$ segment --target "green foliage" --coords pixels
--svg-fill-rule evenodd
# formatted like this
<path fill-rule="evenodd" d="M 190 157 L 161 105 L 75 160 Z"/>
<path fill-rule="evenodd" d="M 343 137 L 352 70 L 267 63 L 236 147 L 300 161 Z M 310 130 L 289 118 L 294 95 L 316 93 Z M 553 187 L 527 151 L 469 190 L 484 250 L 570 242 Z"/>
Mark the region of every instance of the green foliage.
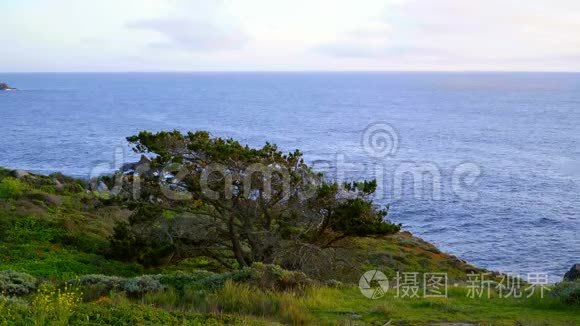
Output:
<path fill-rule="evenodd" d="M 11 177 L 5 177 L 0 183 L 0 199 L 15 199 L 21 196 L 27 188 L 25 184 L 18 179 Z"/>
<path fill-rule="evenodd" d="M 185 288 L 190 285 L 200 281 L 216 274 L 206 271 L 201 270 L 197 270 L 187 273 L 182 271 L 178 271 L 160 275 L 159 280 L 163 285 L 169 288 L 173 288 L 182 294 Z"/>
<path fill-rule="evenodd" d="M 25 217 L 14 220 L 10 229 L 6 231 L 5 241 L 12 243 L 48 242 L 51 242 L 56 237 L 63 233 L 64 230 L 59 228 L 53 223 L 40 219 L 28 217 Z"/>
<path fill-rule="evenodd" d="M 568 305 L 576 306 L 580 306 L 580 281 L 574 282 L 562 282 L 558 284 L 552 291 L 552 295 L 560 300 L 564 303 Z"/>
<path fill-rule="evenodd" d="M 393 234 L 398 232 L 402 226 L 383 222 L 388 212 L 385 210 L 376 210 L 373 206 L 372 202 L 359 198 L 347 200 L 336 207 L 329 225 L 332 230 L 339 232 L 343 235 L 360 236 Z"/>
<path fill-rule="evenodd" d="M 55 235 L 52 242 L 78 250 L 82 252 L 96 254 L 102 254 L 106 252 L 109 247 L 109 243 L 104 239 L 99 237 L 92 234 L 75 233 L 65 233 L 61 231 L 61 232 Z"/>
<path fill-rule="evenodd" d="M 285 250 L 296 251 L 291 244 L 304 243 L 322 250 L 329 247 L 338 240 L 353 236 L 369 236 L 395 234 L 401 227 L 390 223 L 386 220 L 387 211 L 379 208 L 370 199 L 377 187 L 376 181 L 365 181 L 343 185 L 331 184 L 305 164 L 300 150 L 285 154 L 275 145 L 268 143 L 259 148 L 251 148 L 233 139 L 223 139 L 202 131 L 183 134 L 179 131 L 152 133 L 145 131 L 127 138 L 137 152 L 154 154 L 150 170 L 139 174 L 141 181 L 141 198 L 133 202 L 135 209 L 128 222 L 119 222 L 111 242 L 111 255 L 119 259 L 138 262 L 152 266 L 162 266 L 168 262 L 203 256 L 213 259 L 228 268 L 250 266 L 255 262 L 280 263 L 276 258 L 285 256 Z M 291 262 L 283 266 L 301 269 L 298 262 Z M 128 188 L 124 198 L 133 198 Z"/>
<path fill-rule="evenodd" d="M 260 320 L 241 316 L 203 314 L 188 312 L 168 311 L 151 306 L 132 302 L 117 296 L 113 299 L 106 299 L 101 302 L 84 304 L 77 301 L 79 295 L 73 294 L 59 296 L 55 293 L 41 296 L 44 301 L 37 301 L 33 303 L 0 296 L 0 324 L 5 325 L 134 325 L 212 325 L 235 324 L 267 325 L 271 324 Z M 62 302 L 74 302 L 74 304 L 63 305 Z M 72 293 L 68 291 L 64 293 Z"/>
<path fill-rule="evenodd" d="M 0 292 L 5 295 L 24 295 L 29 293 L 36 288 L 36 278 L 28 274 L 11 270 L 4 270 L 0 272 Z"/>
<path fill-rule="evenodd" d="M 70 280 L 69 282 L 90 288 L 94 291 L 97 290 L 104 294 L 112 290 L 116 290 L 123 291 L 129 295 L 135 297 L 140 297 L 146 293 L 162 291 L 166 288 L 160 281 L 160 275 L 144 275 L 131 278 L 123 278 L 114 276 L 98 275 L 85 275 L 77 280 Z"/>
<path fill-rule="evenodd" d="M 146 293 L 157 292 L 164 290 L 165 286 L 161 284 L 159 280 L 159 276 L 145 275 L 124 280 L 120 285 L 121 289 L 131 296 L 139 297 Z"/>
<path fill-rule="evenodd" d="M 81 302 L 82 295 L 77 289 L 65 284 L 64 288 L 55 288 L 51 283 L 44 283 L 39 288 L 31 303 L 31 312 L 34 317 L 35 323 L 42 325 L 46 324 L 57 325 L 68 325 L 69 319 Z"/>
<path fill-rule="evenodd" d="M 94 274 L 90 275 L 84 275 L 77 279 L 67 281 L 82 286 L 99 295 L 104 295 L 113 290 L 124 291 L 129 295 L 139 297 L 147 293 L 157 292 L 171 287 L 183 295 L 185 288 L 198 290 L 211 291 L 221 288 L 229 280 L 241 282 L 246 282 L 260 276 L 256 273 L 252 274 L 255 270 L 248 269 L 219 274 L 203 271 L 194 271 L 190 273 L 180 271 L 165 274 L 149 275 L 145 275 L 129 278 L 105 275 Z"/>
<path fill-rule="evenodd" d="M 249 283 L 263 290 L 288 291 L 302 291 L 307 287 L 313 285 L 314 282 L 302 272 L 285 270 L 277 265 L 259 263 L 255 263 L 250 267 L 246 268 L 248 271 L 250 276 Z"/>
<path fill-rule="evenodd" d="M 125 261 L 135 261 L 147 266 L 157 266 L 162 264 L 168 256 L 172 256 L 175 250 L 175 245 L 157 236 L 158 229 L 155 227 L 157 218 L 162 215 L 163 211 L 161 208 L 150 205 L 138 207 L 136 211 L 131 216 L 129 220 L 134 225 L 144 226 L 136 230 L 131 228 L 129 224 L 123 221 L 116 224 L 114 230 L 114 235 L 110 242 L 109 256 Z"/>
<path fill-rule="evenodd" d="M 13 175 L 13 171 L 0 167 L 0 181 L 7 177 L 11 177 Z"/>
<path fill-rule="evenodd" d="M 191 283 L 184 288 L 191 291 L 201 290 L 204 291 L 213 291 L 222 288 L 227 281 L 243 282 L 247 282 L 251 277 L 251 273 L 250 269 L 246 268 L 245 269 L 233 271 L 220 274 L 214 274 L 204 278 L 198 280 Z"/>
<path fill-rule="evenodd" d="M 266 325 L 271 324 L 259 320 L 243 316 L 220 314 L 202 314 L 194 312 L 184 312 L 180 311 L 159 309 L 152 305 L 147 305 L 135 303 L 115 297 L 113 300 L 105 300 L 101 302 L 85 304 L 80 306 L 69 320 L 71 325 L 195 325 L 199 326 L 204 325 L 223 325 L 228 324 L 235 325 L 239 324 L 262 325 Z"/>
<path fill-rule="evenodd" d="M 104 288 L 107 292 L 111 290 L 119 287 L 124 280 L 123 278 L 117 276 L 113 276 L 98 274 L 90 274 L 88 275 L 82 275 L 79 279 L 69 280 L 69 283 L 77 283 L 84 286 L 95 286 Z"/>
<path fill-rule="evenodd" d="M 207 298 L 207 302 L 210 309 L 220 313 L 239 313 L 248 315 L 276 317 L 287 323 L 296 325 L 311 324 L 316 322 L 307 309 L 302 298 L 291 293 L 285 292 L 280 293 L 274 292 L 267 292 L 247 284 L 241 284 L 227 281 L 221 289 Z"/>
<path fill-rule="evenodd" d="M 221 288 L 229 281 L 248 284 L 266 291 L 301 291 L 315 283 L 302 272 L 291 271 L 285 270 L 279 266 L 270 264 L 255 263 L 250 267 L 246 267 L 240 270 L 218 274 L 210 273 L 199 271 L 192 273 L 177 272 L 166 275 L 159 275 L 161 282 L 176 289 L 182 294 L 184 289 L 193 290 L 214 291 Z"/>
<path fill-rule="evenodd" d="M 128 276 L 142 274 L 144 269 L 140 266 L 132 264 L 127 264 L 112 260 L 108 260 L 103 257 L 98 255 L 85 253 L 72 249 L 65 248 L 49 243 L 42 243 L 20 244 L 0 243 L 0 269 L 12 269 L 20 271 L 24 271 L 36 277 L 66 280 L 80 275 L 100 273 L 107 274 L 125 275 Z"/>

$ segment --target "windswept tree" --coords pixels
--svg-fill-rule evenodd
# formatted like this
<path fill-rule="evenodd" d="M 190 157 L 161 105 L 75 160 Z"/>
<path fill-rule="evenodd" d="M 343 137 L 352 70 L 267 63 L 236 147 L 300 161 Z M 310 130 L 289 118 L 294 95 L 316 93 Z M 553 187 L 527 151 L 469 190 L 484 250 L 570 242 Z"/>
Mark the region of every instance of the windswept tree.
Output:
<path fill-rule="evenodd" d="M 274 145 L 267 143 L 261 148 L 251 148 L 232 139 L 215 138 L 202 131 L 184 134 L 177 131 L 153 133 L 144 131 L 127 139 L 134 145 L 134 150 L 152 157 L 149 168 L 131 177 L 140 182 L 138 197 L 133 200 L 134 212 L 128 222 L 117 225 L 112 243 L 112 253 L 118 257 L 150 264 L 159 264 L 172 260 L 198 256 L 210 257 L 228 267 L 247 266 L 255 262 L 271 263 L 284 254 L 283 250 L 292 250 L 291 244 L 313 246 L 322 250 L 330 247 L 339 240 L 352 236 L 388 235 L 398 232 L 401 227 L 385 220 L 387 211 L 375 206 L 370 198 L 377 188 L 374 181 L 340 185 L 325 181 L 322 175 L 311 170 L 305 163 L 299 150 L 286 155 Z"/>

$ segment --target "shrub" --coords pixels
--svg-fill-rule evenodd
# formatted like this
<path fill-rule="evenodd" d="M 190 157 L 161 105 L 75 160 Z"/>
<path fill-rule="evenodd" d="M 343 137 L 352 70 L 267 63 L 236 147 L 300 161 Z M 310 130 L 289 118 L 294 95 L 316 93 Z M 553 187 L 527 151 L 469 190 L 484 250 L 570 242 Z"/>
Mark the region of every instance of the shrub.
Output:
<path fill-rule="evenodd" d="M 0 167 L 0 181 L 7 177 L 9 177 L 13 175 L 13 171 Z"/>
<path fill-rule="evenodd" d="M 215 274 L 192 283 L 188 286 L 186 288 L 190 290 L 210 290 L 208 291 L 216 290 L 222 288 L 227 281 L 244 282 L 250 280 L 251 276 L 251 271 L 248 267 L 244 269 L 220 274 Z"/>
<path fill-rule="evenodd" d="M 92 275 L 86 275 L 77 280 L 76 279 L 77 284 L 86 287 L 92 298 L 107 294 L 110 290 L 118 290 L 126 292 L 130 296 L 138 297 L 142 296 L 146 293 L 162 291 L 166 288 L 160 281 L 161 275 L 146 275 L 130 278 L 124 278 L 113 276 L 94 274 Z M 75 282 L 74 280 L 68 282 Z"/>
<path fill-rule="evenodd" d="M 22 321 L 23 326 L 25 324 L 24 320 L 27 313 L 28 313 L 29 307 L 27 306 L 27 302 L 21 299 L 13 297 L 7 297 L 0 294 L 0 323 L 3 325 L 8 325 L 15 324 L 15 321 Z"/>
<path fill-rule="evenodd" d="M 28 243 L 36 241 L 39 242 L 51 242 L 56 237 L 64 231 L 48 221 L 29 217 L 22 217 L 14 221 L 9 230 L 6 230 L 6 241 L 13 243 Z"/>
<path fill-rule="evenodd" d="M 159 276 L 144 275 L 137 277 L 126 279 L 121 283 L 121 289 L 131 296 L 141 296 L 147 293 L 158 292 L 164 290 L 165 286 L 161 284 L 159 280 Z"/>
<path fill-rule="evenodd" d="M 110 276 L 97 274 L 93 274 L 91 275 L 85 275 L 80 278 L 77 282 L 81 285 L 90 286 L 96 286 L 105 288 L 108 291 L 118 287 L 124 279 L 119 277 L 114 276 Z M 74 282 L 73 280 L 68 282 Z"/>
<path fill-rule="evenodd" d="M 190 273 L 187 273 L 182 271 L 178 271 L 171 273 L 167 274 L 163 274 L 159 276 L 159 281 L 164 285 L 176 289 L 179 293 L 183 293 L 184 288 L 189 285 L 196 282 L 214 275 L 216 274 L 206 271 L 201 270 L 197 270 Z"/>
<path fill-rule="evenodd" d="M 183 288 L 189 290 L 196 290 L 213 291 L 221 289 L 227 281 L 231 281 L 239 283 L 247 283 L 250 285 L 263 290 L 268 290 L 291 291 L 295 290 L 300 291 L 314 283 L 311 279 L 301 272 L 286 270 L 277 265 L 256 263 L 251 266 L 239 270 L 218 274 L 213 274 L 209 276 L 195 280 L 195 277 L 190 277 L 188 283 Z"/>
<path fill-rule="evenodd" d="M 36 288 L 36 278 L 28 274 L 11 270 L 0 271 L 0 290 L 3 294 L 10 295 L 24 295 L 29 293 Z"/>
<path fill-rule="evenodd" d="M 303 272 L 286 270 L 277 265 L 257 263 L 255 263 L 248 269 L 250 277 L 250 283 L 264 290 L 279 290 L 283 291 L 292 290 L 302 290 L 306 287 L 313 284 L 313 281 L 309 278 Z"/>
<path fill-rule="evenodd" d="M 85 275 L 78 279 L 74 281 L 69 281 L 69 283 L 76 284 L 83 287 L 84 291 L 83 301 L 93 301 L 98 299 L 109 294 L 113 289 L 118 289 L 120 285 L 124 278 L 114 276 L 110 276 L 98 274 L 92 274 L 90 275 Z"/>
<path fill-rule="evenodd" d="M 66 284 L 63 289 L 55 289 L 51 284 L 42 284 L 39 289 L 32 302 L 32 312 L 35 316 L 35 322 L 41 325 L 47 324 L 56 325 L 67 325 L 70 317 L 81 302 L 82 293 Z"/>
<path fill-rule="evenodd" d="M 20 197 L 26 189 L 26 185 L 24 184 L 18 179 L 11 177 L 5 177 L 0 183 L 0 199 L 12 199 Z"/>
<path fill-rule="evenodd" d="M 555 286 L 553 290 L 552 295 L 560 299 L 564 303 L 568 305 L 576 305 L 580 306 L 580 282 L 561 282 Z"/>
<path fill-rule="evenodd" d="M 52 242 L 71 247 L 82 252 L 88 253 L 99 254 L 106 252 L 108 248 L 108 242 L 104 239 L 98 236 L 92 234 L 84 233 L 73 233 L 69 232 L 61 231 L 55 237 Z"/>
<path fill-rule="evenodd" d="M 71 177 L 69 177 L 57 172 L 50 175 L 52 185 L 59 183 L 63 193 L 67 194 L 71 194 L 84 192 L 85 188 L 85 184 L 82 180 L 78 180 Z"/>

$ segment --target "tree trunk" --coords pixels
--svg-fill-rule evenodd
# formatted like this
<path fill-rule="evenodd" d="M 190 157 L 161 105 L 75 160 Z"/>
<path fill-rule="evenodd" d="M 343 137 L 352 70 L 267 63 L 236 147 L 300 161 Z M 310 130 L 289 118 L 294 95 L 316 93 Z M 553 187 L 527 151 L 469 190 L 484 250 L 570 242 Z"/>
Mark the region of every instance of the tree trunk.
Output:
<path fill-rule="evenodd" d="M 234 219 L 233 216 L 231 216 L 228 223 L 229 232 L 232 245 L 232 248 L 234 256 L 236 260 L 242 267 L 249 266 L 245 259 L 244 260 L 244 256 L 241 245 L 235 231 L 234 223 Z"/>

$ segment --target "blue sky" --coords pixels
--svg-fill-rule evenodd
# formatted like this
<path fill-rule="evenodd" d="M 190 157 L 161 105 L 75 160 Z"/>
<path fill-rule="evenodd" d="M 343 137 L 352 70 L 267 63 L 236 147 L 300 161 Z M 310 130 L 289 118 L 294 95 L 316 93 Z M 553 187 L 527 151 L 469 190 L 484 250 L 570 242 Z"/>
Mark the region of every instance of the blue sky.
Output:
<path fill-rule="evenodd" d="M 2 30 L 0 37 L 0 72 L 83 71 L 290 71 L 397 70 L 462 71 L 466 70 L 557 71 L 580 71 L 580 1 L 574 0 L 347 0 L 213 0 L 209 1 L 189 0 L 103 0 L 97 1 L 45 0 L 0 0 L 0 19 Z"/>

